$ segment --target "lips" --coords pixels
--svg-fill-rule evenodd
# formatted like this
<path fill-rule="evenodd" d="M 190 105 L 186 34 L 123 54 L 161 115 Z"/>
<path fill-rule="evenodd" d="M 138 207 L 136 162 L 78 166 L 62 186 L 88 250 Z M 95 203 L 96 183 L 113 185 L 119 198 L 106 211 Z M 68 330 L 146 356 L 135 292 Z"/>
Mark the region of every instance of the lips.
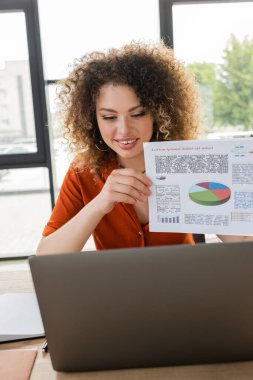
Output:
<path fill-rule="evenodd" d="M 138 139 L 134 138 L 136 139 L 130 138 L 126 138 L 124 139 L 115 139 L 116 142 L 119 147 L 123 149 L 129 149 L 133 148 L 136 144 L 138 140 Z"/>

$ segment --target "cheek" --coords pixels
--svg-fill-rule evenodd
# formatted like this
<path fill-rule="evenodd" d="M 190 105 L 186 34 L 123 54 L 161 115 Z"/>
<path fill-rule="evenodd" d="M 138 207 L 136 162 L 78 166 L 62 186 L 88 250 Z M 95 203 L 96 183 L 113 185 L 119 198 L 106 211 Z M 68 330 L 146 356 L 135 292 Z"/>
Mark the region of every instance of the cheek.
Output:
<path fill-rule="evenodd" d="M 103 138 L 104 139 L 105 139 L 109 138 L 112 134 L 112 129 L 108 128 L 109 127 L 102 124 L 104 123 L 99 123 L 98 125 L 100 132 L 100 133 Z"/>
<path fill-rule="evenodd" d="M 153 132 L 153 121 L 149 119 L 147 122 L 146 127 L 146 134 L 150 137 L 152 136 Z"/>
<path fill-rule="evenodd" d="M 97 119 L 97 122 L 99 130 L 102 136 L 102 133 L 103 135 L 105 131 L 105 127 L 104 124 L 102 120 Z"/>

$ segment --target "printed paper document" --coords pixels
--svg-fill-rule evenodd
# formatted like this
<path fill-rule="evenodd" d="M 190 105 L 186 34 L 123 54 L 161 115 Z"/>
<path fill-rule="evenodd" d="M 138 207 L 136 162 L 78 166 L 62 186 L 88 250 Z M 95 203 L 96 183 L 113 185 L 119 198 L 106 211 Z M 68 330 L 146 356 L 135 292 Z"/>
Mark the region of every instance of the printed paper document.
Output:
<path fill-rule="evenodd" d="M 152 194 L 149 198 L 149 227 L 151 232 L 178 232 L 253 235 L 253 139 L 243 139 L 158 142 L 144 143 L 146 174 L 154 182 L 151 189 Z"/>

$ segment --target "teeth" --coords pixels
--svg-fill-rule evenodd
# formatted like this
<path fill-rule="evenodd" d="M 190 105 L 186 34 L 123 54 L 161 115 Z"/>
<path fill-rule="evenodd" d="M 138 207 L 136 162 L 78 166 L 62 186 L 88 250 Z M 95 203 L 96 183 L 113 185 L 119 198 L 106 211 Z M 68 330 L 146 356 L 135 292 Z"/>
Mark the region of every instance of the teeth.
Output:
<path fill-rule="evenodd" d="M 124 144 L 125 145 L 133 143 L 135 140 L 128 140 L 126 141 L 121 141 L 120 143 Z"/>

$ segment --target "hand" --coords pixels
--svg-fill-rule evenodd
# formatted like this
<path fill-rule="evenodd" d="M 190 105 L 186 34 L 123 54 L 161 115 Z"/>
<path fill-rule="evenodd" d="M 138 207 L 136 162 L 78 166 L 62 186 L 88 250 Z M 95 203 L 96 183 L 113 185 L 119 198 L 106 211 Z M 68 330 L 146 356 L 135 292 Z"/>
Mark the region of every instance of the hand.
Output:
<path fill-rule="evenodd" d="M 144 174 L 134 169 L 125 168 L 123 169 L 119 169 L 113 170 L 111 174 L 109 175 L 103 188 L 100 193 L 97 197 L 98 206 L 103 213 L 106 214 L 110 212 L 114 208 L 116 204 L 121 202 L 135 205 L 134 204 L 138 201 L 143 202 L 151 193 L 149 188 L 152 184 L 151 180 Z"/>

